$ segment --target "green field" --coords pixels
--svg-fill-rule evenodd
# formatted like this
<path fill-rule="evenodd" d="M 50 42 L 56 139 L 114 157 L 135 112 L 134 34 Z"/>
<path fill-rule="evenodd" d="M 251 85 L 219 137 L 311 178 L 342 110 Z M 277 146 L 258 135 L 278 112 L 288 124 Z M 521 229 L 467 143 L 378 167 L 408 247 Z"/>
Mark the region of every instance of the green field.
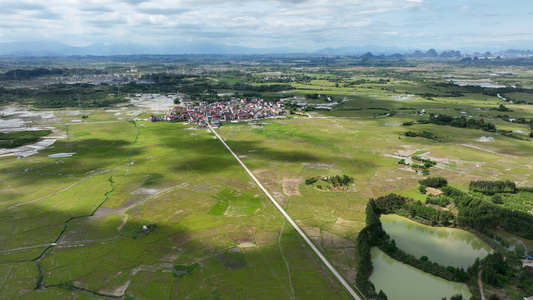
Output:
<path fill-rule="evenodd" d="M 70 127 L 73 156 L 59 159 L 45 156 L 66 149 L 65 141 L 57 141 L 52 148 L 22 161 L 7 157 L 2 159 L 2 225 L 1 274 L 6 277 L 3 299 L 23 294 L 32 297 L 59 297 L 57 287 L 67 288 L 71 286 L 104 295 L 131 295 L 137 298 L 174 299 L 188 297 L 198 298 L 216 291 L 226 299 L 267 295 L 280 298 L 301 297 L 308 295 L 332 295 L 337 298 L 348 298 L 322 265 L 316 262 L 311 253 L 284 223 L 283 219 L 216 139 L 204 130 L 193 130 L 180 124 L 116 122 L 112 123 L 89 123 Z M 200 266 L 189 276 L 176 278 L 171 274 L 174 265 L 191 265 L 196 263 Z M 42 265 L 45 290 L 35 290 L 39 280 L 37 265 Z M 156 224 L 157 229 L 145 234 L 137 234 L 143 225 Z M 37 258 L 53 242 L 58 243 L 41 259 Z M 75 290 L 63 297 L 83 296 Z M 217 203 L 227 203 L 221 212 Z"/>
<path fill-rule="evenodd" d="M 76 111 L 72 109 L 55 110 L 55 119 L 47 120 L 36 117 L 33 124 L 55 126 L 57 133 L 70 134 L 37 154 L 26 157 L 0 156 L 0 295 L 0 299 L 97 299 L 107 296 L 143 299 L 349 299 L 348 295 L 231 155 L 210 131 L 192 124 L 142 121 L 151 113 L 144 108 L 124 106 L 120 108 Z M 263 120 L 264 126 L 257 128 L 248 123 L 226 124 L 217 130 L 226 142 L 332 263 L 348 282 L 354 283 L 357 269 L 356 242 L 358 233 L 365 225 L 365 209 L 368 199 L 394 193 L 424 202 L 427 197 L 417 190 L 423 172 L 397 162 L 414 154 L 438 163 L 429 169 L 431 176 L 443 176 L 456 188 L 467 189 L 471 180 L 511 180 L 522 186 L 533 186 L 531 154 L 533 150 L 529 124 L 510 122 L 508 118 L 523 118 L 529 123 L 533 117 L 533 105 L 504 103 L 498 97 L 440 84 L 443 74 L 460 74 L 474 78 L 481 70 L 429 65 L 411 70 L 370 68 L 352 69 L 331 68 L 329 74 L 309 68 L 305 73 L 286 70 L 286 76 L 299 76 L 288 93 L 303 98 L 310 106 L 326 102 L 320 99 L 305 99 L 305 95 L 317 93 L 332 97 L 337 103 L 332 110 L 304 109 L 286 118 Z M 429 118 L 429 114 L 445 114 L 453 117 L 468 116 L 495 124 L 498 130 L 512 131 L 512 136 L 477 129 L 415 123 Z M 320 190 L 304 183 L 305 179 L 340 175 L 352 176 L 354 180 L 344 192 Z M 246 80 L 257 80 L 271 74 L 267 69 L 249 69 L 255 75 L 212 73 L 210 82 L 217 78 L 230 85 Z M 502 206 L 523 211 L 531 210 L 530 192 L 504 196 Z M 404 136 L 407 131 L 428 132 L 438 137 L 434 139 Z M 517 91 L 506 96 L 527 101 L 532 94 Z M 48 157 L 63 152 L 75 153 L 69 157 Z M 496 111 L 501 103 L 513 111 Z M 175 270 L 188 270 L 186 276 L 176 275 Z M 89 116 L 78 122 L 71 122 L 83 114 Z M 461 96 L 448 96 L 453 91 L 460 92 Z M 410 127 L 401 124 L 415 121 Z"/>

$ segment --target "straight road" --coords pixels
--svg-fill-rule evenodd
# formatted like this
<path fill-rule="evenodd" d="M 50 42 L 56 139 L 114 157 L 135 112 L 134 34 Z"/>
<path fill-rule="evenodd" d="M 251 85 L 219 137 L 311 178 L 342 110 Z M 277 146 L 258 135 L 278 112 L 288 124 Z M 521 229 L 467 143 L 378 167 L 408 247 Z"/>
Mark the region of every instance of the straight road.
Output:
<path fill-rule="evenodd" d="M 271 195 L 258 180 L 240 159 L 224 141 L 216 131 L 207 123 L 210 129 L 234 157 L 252 179 L 260 188 L 282 214 L 286 219 L 295 229 L 305 241 L 309 246 L 328 268 L 353 298 L 357 300 L 361 300 L 361 299 L 351 286 L 346 281 L 336 270 L 319 250 L 311 241 L 300 228 L 286 212 Z"/>

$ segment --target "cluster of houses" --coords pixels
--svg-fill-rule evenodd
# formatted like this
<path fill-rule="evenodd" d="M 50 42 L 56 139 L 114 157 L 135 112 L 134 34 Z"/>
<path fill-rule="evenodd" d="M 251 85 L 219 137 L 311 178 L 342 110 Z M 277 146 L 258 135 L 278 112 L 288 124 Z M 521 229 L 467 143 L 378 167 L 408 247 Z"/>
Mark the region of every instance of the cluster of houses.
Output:
<path fill-rule="evenodd" d="M 173 108 L 170 113 L 163 117 L 153 115 L 148 119 L 151 121 L 185 121 L 202 126 L 207 126 L 207 122 L 216 127 L 221 125 L 222 122 L 239 122 L 284 116 L 286 112 L 284 108 L 284 101 L 274 102 L 270 102 L 259 99 L 255 99 L 249 100 L 232 98 L 230 101 L 208 102 L 201 102 L 197 104 L 190 102 L 182 102 L 180 105 Z"/>
<path fill-rule="evenodd" d="M 84 75 L 78 75 L 60 76 L 60 83 L 69 84 L 83 83 L 96 85 L 105 84 L 123 84 L 128 83 L 132 81 L 138 81 L 140 78 L 140 76 L 129 75 L 117 74 L 88 74 Z"/>

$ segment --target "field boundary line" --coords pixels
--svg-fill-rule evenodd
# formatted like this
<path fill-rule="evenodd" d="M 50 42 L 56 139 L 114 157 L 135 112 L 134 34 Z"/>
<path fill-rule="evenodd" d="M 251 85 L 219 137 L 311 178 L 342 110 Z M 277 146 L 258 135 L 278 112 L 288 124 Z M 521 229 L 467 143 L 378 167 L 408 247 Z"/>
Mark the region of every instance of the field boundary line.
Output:
<path fill-rule="evenodd" d="M 357 300 L 361 300 L 361 299 L 354 290 L 351 286 L 337 271 L 333 266 L 320 251 L 305 234 L 295 222 L 271 195 L 240 159 L 225 142 L 215 130 L 207 123 L 209 128 L 221 142 L 248 174 L 252 179 L 260 188 L 282 214 L 285 218 L 295 229 L 304 240 L 326 266 L 333 274 L 353 298 Z"/>

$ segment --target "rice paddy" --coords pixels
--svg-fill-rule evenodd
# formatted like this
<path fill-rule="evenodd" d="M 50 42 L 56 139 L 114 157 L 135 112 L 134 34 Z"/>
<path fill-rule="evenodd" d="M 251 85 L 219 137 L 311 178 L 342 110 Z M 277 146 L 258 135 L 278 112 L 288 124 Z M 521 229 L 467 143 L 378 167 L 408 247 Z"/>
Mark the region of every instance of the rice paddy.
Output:
<path fill-rule="evenodd" d="M 212 133 L 194 125 L 160 122 L 152 123 L 142 119 L 146 114 L 134 107 L 126 107 L 119 116 L 114 110 L 54 111 L 54 119 L 36 118 L 35 123 L 44 122 L 62 136 L 52 145 L 29 157 L 0 156 L 0 280 L 0 299 L 96 299 L 107 296 L 141 299 L 300 299 L 317 298 L 348 299 L 348 295 L 313 254 Z M 417 182 L 424 177 L 419 171 L 398 164 L 399 159 L 415 153 L 438 163 L 430 169 L 432 176 L 443 176 L 455 187 L 466 188 L 471 180 L 505 179 L 515 181 L 521 186 L 532 186 L 530 154 L 533 150 L 526 125 L 496 119 L 499 99 L 494 96 L 467 94 L 460 97 L 435 97 L 431 100 L 409 94 L 422 88 L 407 80 L 378 84 L 373 81 L 364 85 L 335 87 L 335 75 L 303 84 L 294 84 L 295 94 L 324 93 L 346 99 L 333 111 L 311 111 L 305 116 L 291 115 L 284 119 L 265 120 L 262 129 L 246 124 L 226 124 L 217 130 L 227 143 L 348 281 L 354 283 L 356 266 L 355 243 L 358 233 L 365 225 L 365 207 L 368 200 L 391 192 L 424 201 L 426 197 L 417 191 Z M 479 130 L 416 123 L 409 127 L 401 126 L 405 122 L 427 119 L 428 113 L 444 113 L 452 116 L 481 115 L 502 129 L 514 131 L 521 139 Z M 320 190 L 304 183 L 306 178 L 346 174 L 355 180 L 343 191 Z M 510 117 L 533 118 L 531 105 L 504 104 L 512 109 Z M 525 194 L 504 200 L 506 206 L 524 209 L 532 203 Z M 432 132 L 441 138 L 435 139 L 404 136 L 407 130 Z M 509 96 L 524 99 L 530 94 L 516 93 Z M 90 117 L 75 123 L 81 113 Z M 124 115 L 139 117 L 126 122 Z M 69 156 L 53 156 L 62 153 L 75 153 Z"/>

